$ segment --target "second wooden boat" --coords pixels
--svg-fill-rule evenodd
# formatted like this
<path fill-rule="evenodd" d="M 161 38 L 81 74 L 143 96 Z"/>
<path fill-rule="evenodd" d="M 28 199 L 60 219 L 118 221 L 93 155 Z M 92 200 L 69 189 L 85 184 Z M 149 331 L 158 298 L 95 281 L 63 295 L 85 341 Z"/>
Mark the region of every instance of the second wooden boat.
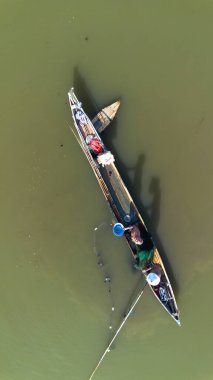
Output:
<path fill-rule="evenodd" d="M 119 100 L 104 108 L 92 119 L 92 123 L 95 128 L 99 134 L 103 132 L 110 123 L 111 123 L 115 116 L 120 106 L 120 102 Z"/>

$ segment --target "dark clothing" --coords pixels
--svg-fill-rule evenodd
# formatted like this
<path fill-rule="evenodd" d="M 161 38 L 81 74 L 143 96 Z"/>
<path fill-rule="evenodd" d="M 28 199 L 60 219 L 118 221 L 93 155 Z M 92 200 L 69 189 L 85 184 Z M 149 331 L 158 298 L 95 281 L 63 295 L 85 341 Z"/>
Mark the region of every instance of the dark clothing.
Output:
<path fill-rule="evenodd" d="M 140 246 L 140 250 L 149 251 L 153 249 L 154 245 L 151 239 L 146 239 L 142 242 L 144 243 Z"/>

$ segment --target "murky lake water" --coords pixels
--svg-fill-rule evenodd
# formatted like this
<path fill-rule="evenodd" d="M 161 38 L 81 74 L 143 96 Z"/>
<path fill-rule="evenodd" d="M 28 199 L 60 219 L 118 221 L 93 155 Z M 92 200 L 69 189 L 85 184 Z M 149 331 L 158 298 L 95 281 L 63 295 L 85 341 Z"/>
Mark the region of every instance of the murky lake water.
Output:
<path fill-rule="evenodd" d="M 96 380 L 158 379 L 209 380 L 213 379 L 212 360 L 212 304 L 211 300 L 213 256 L 212 217 L 213 205 L 212 154 L 213 122 L 213 63 L 212 34 L 213 2 L 209 0 L 185 1 L 106 1 L 78 2 L 70 1 L 50 2 L 8 1 L 0 0 L 1 90 L 1 162 L 1 183 L 0 188 L 1 210 L 1 249 L 0 376 L 1 380 L 76 380 L 87 379 L 106 347 L 109 337 L 109 322 L 116 329 L 132 297 L 137 294 L 139 274 L 132 270 L 127 246 L 124 241 L 114 239 L 108 226 L 99 229 L 97 236 L 97 247 L 103 255 L 106 270 L 112 278 L 112 290 L 115 306 L 114 318 L 110 321 L 111 301 L 93 250 L 93 228 L 103 222 L 110 223 L 110 213 L 89 166 L 66 123 L 72 124 L 66 92 L 74 85 L 77 93 L 91 116 L 100 108 L 121 97 L 122 105 L 116 121 L 104 135 L 104 140 L 116 156 L 119 169 L 158 244 L 174 288 L 181 313 L 182 327 L 178 328 L 147 289 L 117 341 L 113 350 L 106 358 L 96 374 Z"/>

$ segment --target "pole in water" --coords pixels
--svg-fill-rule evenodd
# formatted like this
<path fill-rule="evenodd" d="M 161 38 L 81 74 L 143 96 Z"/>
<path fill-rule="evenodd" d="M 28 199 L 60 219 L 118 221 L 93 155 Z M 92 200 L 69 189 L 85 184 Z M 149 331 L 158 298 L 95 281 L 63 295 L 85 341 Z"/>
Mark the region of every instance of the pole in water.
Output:
<path fill-rule="evenodd" d="M 95 373 L 102 362 L 105 356 L 109 351 L 110 353 L 110 348 L 112 344 L 121 330 L 128 318 L 132 312 L 134 308 L 140 299 L 142 295 L 147 284 L 147 282 L 146 282 L 143 288 L 134 302 L 131 307 L 129 311 L 126 315 L 116 332 L 110 342 L 103 354 L 99 361 L 97 365 L 90 376 L 89 379 L 90 380 L 92 379 Z"/>

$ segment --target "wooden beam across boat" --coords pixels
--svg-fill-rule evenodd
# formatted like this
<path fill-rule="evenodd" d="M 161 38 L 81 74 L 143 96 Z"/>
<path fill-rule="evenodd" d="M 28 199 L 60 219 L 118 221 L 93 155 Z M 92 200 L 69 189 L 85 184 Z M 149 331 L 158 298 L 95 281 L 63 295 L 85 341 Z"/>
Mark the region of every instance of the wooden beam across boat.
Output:
<path fill-rule="evenodd" d="M 121 177 L 115 165 L 113 155 L 108 151 L 93 124 L 84 111 L 81 104 L 78 100 L 72 88 L 68 95 L 74 123 L 76 130 L 78 134 L 79 142 L 85 154 L 88 161 L 94 172 L 100 187 L 108 203 L 113 214 L 117 221 L 127 228 L 136 224 L 140 231 L 143 240 L 150 241 L 153 247 L 153 254 L 151 262 L 152 267 L 158 266 L 161 273 L 159 286 L 154 286 L 149 283 L 150 288 L 155 296 L 164 308 L 178 325 L 180 325 L 180 315 L 175 298 L 174 293 L 159 252 L 134 202 Z M 132 242 L 130 231 L 125 229 L 124 236 L 132 254 L 135 258 L 137 251 L 137 246 Z M 91 151 L 91 141 L 94 141 L 94 150 Z M 143 274 L 147 277 L 149 272 L 142 270 Z"/>

